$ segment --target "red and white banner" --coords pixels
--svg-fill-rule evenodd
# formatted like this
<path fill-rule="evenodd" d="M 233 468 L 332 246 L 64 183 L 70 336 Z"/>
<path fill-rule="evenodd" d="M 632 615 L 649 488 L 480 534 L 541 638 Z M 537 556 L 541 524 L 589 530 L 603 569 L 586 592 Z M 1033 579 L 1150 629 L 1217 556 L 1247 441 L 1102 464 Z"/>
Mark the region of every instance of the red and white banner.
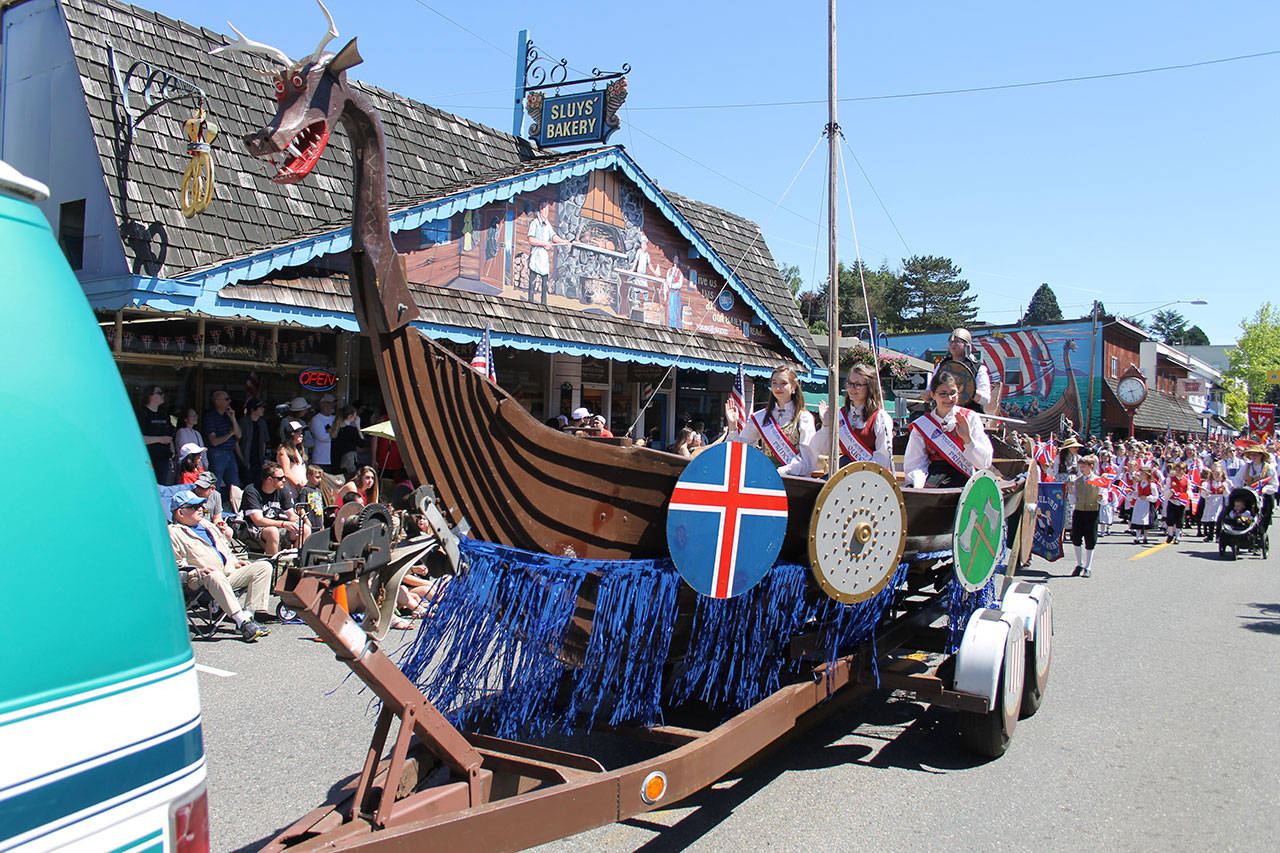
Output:
<path fill-rule="evenodd" d="M 1270 436 L 1274 434 L 1274 412 L 1275 408 L 1274 404 L 1256 403 L 1250 403 L 1248 407 L 1248 430 L 1251 434 L 1263 436 Z"/>

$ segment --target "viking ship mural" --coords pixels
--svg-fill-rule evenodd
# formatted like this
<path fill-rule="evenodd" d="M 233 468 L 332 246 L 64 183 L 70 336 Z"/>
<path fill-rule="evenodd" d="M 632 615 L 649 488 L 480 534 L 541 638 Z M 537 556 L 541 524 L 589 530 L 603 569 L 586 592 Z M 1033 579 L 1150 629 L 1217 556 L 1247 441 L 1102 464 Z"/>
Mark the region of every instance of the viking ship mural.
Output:
<path fill-rule="evenodd" d="M 892 684 L 961 710 L 969 744 L 988 755 L 1003 753 L 1020 713 L 1034 711 L 1047 682 L 1050 609 L 1047 588 L 1012 584 L 999 596 L 993 579 L 1006 539 L 1006 518 L 1021 519 L 1027 462 L 998 444 L 991 471 L 976 471 L 963 488 L 910 489 L 877 463 L 853 462 L 828 478 L 781 476 L 759 450 L 729 441 L 691 460 L 673 454 L 568 435 L 539 423 L 501 388 L 418 329 L 410 266 L 390 234 L 382 120 L 345 75 L 361 61 L 354 39 L 333 55 L 323 50 L 338 32 L 325 9 L 328 30 L 315 51 L 300 62 L 244 36 L 215 52 L 245 52 L 270 59 L 278 107 L 271 121 L 242 140 L 249 152 L 274 164 L 279 182 L 303 181 L 341 123 L 354 150 L 350 292 L 360 329 L 370 340 L 384 397 L 407 466 L 421 486 L 413 497 L 424 534 L 393 543 L 389 510 L 370 507 L 353 530 L 314 533 L 276 589 L 378 696 L 383 705 L 364 768 L 345 794 L 287 829 L 268 849 L 343 849 L 411 835 L 425 844 L 507 848 L 534 844 L 670 803 L 710 783 L 782 734 L 835 691 Z M 478 252 L 479 268 L 457 265 L 448 278 L 508 284 L 498 262 L 508 252 L 516 298 L 531 296 L 521 276 L 546 276 L 538 296 L 583 300 L 632 317 L 645 276 L 664 280 L 632 216 L 614 230 L 578 227 L 570 191 L 558 211 L 525 222 L 532 246 L 584 254 L 552 269 L 529 255 L 522 266 L 501 215 L 482 213 L 460 224 L 462 245 L 437 252 Z M 452 578 L 398 667 L 380 648 L 400 577 L 417 561 Z M 593 758 L 530 742 L 539 733 L 601 729 L 668 746 L 657 756 L 610 771 Z M 336 604 L 335 590 L 348 585 L 369 613 L 363 630 Z M 902 648 L 938 650 L 931 665 L 895 667 L 885 654 Z M 379 761 L 395 721 L 400 727 L 388 760 Z M 693 569 L 710 575 L 706 588 L 689 579 Z"/>

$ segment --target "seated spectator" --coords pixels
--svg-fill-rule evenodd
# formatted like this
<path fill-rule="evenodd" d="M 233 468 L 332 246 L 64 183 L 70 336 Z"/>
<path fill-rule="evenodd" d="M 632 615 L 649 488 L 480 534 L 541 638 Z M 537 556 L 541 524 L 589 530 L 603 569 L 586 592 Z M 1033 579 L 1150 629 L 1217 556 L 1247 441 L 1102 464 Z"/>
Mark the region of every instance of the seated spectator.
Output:
<path fill-rule="evenodd" d="M 194 442 L 182 444 L 178 452 L 178 461 L 179 483 L 183 485 L 191 485 L 195 483 L 201 473 L 205 470 L 202 464 L 202 458 L 207 449 Z"/>
<path fill-rule="evenodd" d="M 231 616 L 245 641 L 251 642 L 270 633 L 254 618 L 258 614 L 266 614 L 272 566 L 266 561 L 249 562 L 235 558 L 228 543 L 217 529 L 202 519 L 205 499 L 188 490 L 176 493 L 171 499 L 169 532 L 172 550 L 178 566 L 187 570 L 187 584 L 192 590 L 201 585 L 210 593 L 221 608 Z M 234 592 L 236 588 L 244 588 L 247 607 L 242 607 Z"/>
<path fill-rule="evenodd" d="M 607 428 L 605 420 L 602 415 L 592 415 L 588 422 L 589 428 L 589 434 L 596 437 L 613 438 L 614 434 Z"/>
<path fill-rule="evenodd" d="M 240 531 L 241 539 L 252 545 L 259 546 L 268 557 L 278 553 L 281 547 L 299 547 L 310 531 L 294 509 L 294 499 L 283 486 L 284 476 L 281 466 L 272 461 L 263 465 L 261 484 L 251 486 L 244 490 L 240 510 L 247 524 Z"/>
<path fill-rule="evenodd" d="M 338 492 L 339 506 L 345 505 L 352 500 L 358 500 L 362 505 L 367 506 L 380 501 L 378 476 L 372 467 L 366 466 L 358 470 L 354 476 L 343 485 Z"/>
<path fill-rule="evenodd" d="M 198 477 L 191 489 L 197 496 L 205 499 L 205 519 L 211 523 L 229 539 L 233 534 L 230 527 L 224 518 L 221 495 L 217 488 L 216 476 L 211 471 L 204 471 Z"/>
<path fill-rule="evenodd" d="M 324 526 L 325 507 L 333 501 L 323 470 L 318 465 L 310 464 L 306 470 L 307 483 L 299 494 L 296 507 L 300 515 L 311 530 L 318 530 Z"/>

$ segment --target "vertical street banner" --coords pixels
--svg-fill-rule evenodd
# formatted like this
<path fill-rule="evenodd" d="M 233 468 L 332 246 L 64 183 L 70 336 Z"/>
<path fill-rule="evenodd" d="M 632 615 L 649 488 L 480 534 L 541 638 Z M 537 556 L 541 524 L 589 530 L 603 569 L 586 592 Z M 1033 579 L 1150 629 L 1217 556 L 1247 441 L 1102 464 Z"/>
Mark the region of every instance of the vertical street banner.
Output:
<path fill-rule="evenodd" d="M 1265 439 L 1274 435 L 1274 426 L 1275 408 L 1274 404 L 1258 403 L 1249 403 L 1248 408 L 1248 430 L 1250 434 Z"/>
<path fill-rule="evenodd" d="M 1033 540 L 1032 553 L 1052 562 L 1062 558 L 1063 554 L 1062 541 L 1065 524 L 1066 503 L 1065 498 L 1065 484 L 1045 482 L 1040 484 L 1037 502 L 1037 514 Z"/>

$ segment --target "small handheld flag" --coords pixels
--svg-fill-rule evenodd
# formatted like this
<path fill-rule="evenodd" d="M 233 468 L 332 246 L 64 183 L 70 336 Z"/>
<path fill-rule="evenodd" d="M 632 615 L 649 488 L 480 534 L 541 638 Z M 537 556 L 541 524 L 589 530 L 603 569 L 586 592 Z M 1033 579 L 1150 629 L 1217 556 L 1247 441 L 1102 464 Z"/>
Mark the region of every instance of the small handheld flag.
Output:
<path fill-rule="evenodd" d="M 741 426 L 745 425 L 747 418 L 745 391 L 745 380 L 743 366 L 740 362 L 730 397 L 730 405 L 735 411 L 737 415 L 737 423 Z"/>
<path fill-rule="evenodd" d="M 490 326 L 486 325 L 485 331 L 469 365 L 478 372 L 484 375 L 491 381 L 496 382 L 496 374 L 490 339 Z"/>

